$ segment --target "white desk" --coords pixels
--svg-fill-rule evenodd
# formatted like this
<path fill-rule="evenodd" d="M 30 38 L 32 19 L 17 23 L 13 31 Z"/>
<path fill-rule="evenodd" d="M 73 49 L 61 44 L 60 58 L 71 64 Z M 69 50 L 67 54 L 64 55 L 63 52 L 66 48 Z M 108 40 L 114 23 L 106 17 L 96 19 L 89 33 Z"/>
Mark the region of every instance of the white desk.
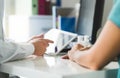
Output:
<path fill-rule="evenodd" d="M 25 77 L 26 78 L 107 78 L 105 77 L 110 78 L 114 78 L 116 77 L 117 67 L 118 69 L 118 64 L 115 62 L 113 62 L 106 66 L 103 70 L 99 71 L 95 71 L 87 69 L 84 68 L 73 62 L 69 60 L 60 59 L 62 58 L 55 56 L 57 57 L 44 56 L 46 57 L 35 57 L 29 58 L 22 60 L 11 62 L 5 63 L 0 66 L 0 71 L 3 72 L 16 75 Z"/>

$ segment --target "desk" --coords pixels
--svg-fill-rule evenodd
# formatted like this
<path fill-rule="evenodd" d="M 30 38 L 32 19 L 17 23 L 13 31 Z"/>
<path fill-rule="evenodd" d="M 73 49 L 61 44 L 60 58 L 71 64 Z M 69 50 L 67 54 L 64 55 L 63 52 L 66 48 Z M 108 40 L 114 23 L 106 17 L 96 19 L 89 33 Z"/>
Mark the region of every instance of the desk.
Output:
<path fill-rule="evenodd" d="M 33 56 L 35 57 L 30 57 L 22 60 L 16 61 L 5 63 L 0 66 L 0 71 L 3 72 L 15 75 L 21 76 L 27 78 L 107 78 L 105 77 L 110 78 L 115 78 L 116 76 L 116 74 L 118 66 L 117 62 L 112 62 L 103 69 L 104 70 L 99 71 L 95 71 L 84 68 L 73 62 L 69 60 L 61 59 L 61 57 L 57 56 L 51 57 L 53 56 L 37 57 Z M 111 74 L 112 72 L 112 76 Z"/>

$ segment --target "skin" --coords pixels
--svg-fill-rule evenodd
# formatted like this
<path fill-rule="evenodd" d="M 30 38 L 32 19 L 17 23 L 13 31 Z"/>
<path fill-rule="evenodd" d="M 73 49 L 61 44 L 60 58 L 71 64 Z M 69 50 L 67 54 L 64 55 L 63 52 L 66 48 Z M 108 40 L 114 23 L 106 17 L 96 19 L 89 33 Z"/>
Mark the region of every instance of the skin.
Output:
<path fill-rule="evenodd" d="M 80 50 L 84 47 L 79 46 L 81 45 L 79 44 L 76 45 L 68 52 L 69 53 L 61 58 L 68 58 L 73 61 L 84 67 L 94 70 L 98 70 L 101 69 L 110 62 L 116 57 L 119 55 L 120 55 L 120 28 L 117 27 L 114 23 L 109 20 L 108 20 L 105 25 L 102 31 L 95 44 L 89 49 L 85 50 Z"/>
<path fill-rule="evenodd" d="M 28 42 L 28 43 L 32 43 L 33 44 L 35 49 L 33 55 L 42 56 L 43 56 L 46 50 L 46 49 L 49 45 L 49 43 L 53 43 L 53 41 L 46 39 L 44 39 L 44 35 L 43 34 L 41 35 L 35 36 L 31 38 Z"/>

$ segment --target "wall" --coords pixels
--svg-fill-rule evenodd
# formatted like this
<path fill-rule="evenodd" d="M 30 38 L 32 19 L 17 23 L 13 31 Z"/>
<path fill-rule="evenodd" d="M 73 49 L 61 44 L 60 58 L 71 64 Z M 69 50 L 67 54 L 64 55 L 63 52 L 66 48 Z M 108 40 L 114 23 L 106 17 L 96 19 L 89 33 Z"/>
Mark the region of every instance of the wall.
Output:
<path fill-rule="evenodd" d="M 62 8 L 63 7 L 67 7 L 72 8 L 74 7 L 76 3 L 80 2 L 80 0 L 62 0 L 61 3 Z M 56 0 L 51 0 L 52 3 L 56 3 Z"/>
<path fill-rule="evenodd" d="M 32 6 L 32 0 L 15 0 L 15 13 L 18 15 L 32 15 L 32 8 L 31 10 Z"/>
<path fill-rule="evenodd" d="M 81 1 L 79 0 L 62 0 L 62 7 L 73 7 L 74 8 L 76 3 L 79 3 Z"/>
<path fill-rule="evenodd" d="M 9 30 L 8 23 L 9 15 L 11 15 L 15 14 L 15 0 L 4 0 L 5 7 L 4 12 L 5 10 L 4 17 L 4 32 L 5 36 L 9 37 L 7 36 L 9 35 L 8 32 L 9 34 Z"/>
<path fill-rule="evenodd" d="M 106 22 L 109 14 L 113 5 L 113 0 L 105 0 L 104 10 L 102 22 L 102 26 L 99 30 L 97 34 L 98 37 L 100 33 Z"/>
<path fill-rule="evenodd" d="M 103 27 L 106 21 L 108 16 L 113 4 L 113 0 L 105 0 L 104 12 L 103 17 L 102 25 Z"/>

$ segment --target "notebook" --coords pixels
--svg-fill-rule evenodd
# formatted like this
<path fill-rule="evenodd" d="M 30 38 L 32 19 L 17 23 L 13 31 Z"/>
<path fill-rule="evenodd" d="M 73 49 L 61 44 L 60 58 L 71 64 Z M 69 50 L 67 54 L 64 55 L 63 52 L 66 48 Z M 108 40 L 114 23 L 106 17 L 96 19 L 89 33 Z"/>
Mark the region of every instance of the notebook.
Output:
<path fill-rule="evenodd" d="M 65 31 L 57 29 L 50 29 L 46 34 L 45 32 L 45 37 L 44 35 L 45 39 L 49 39 L 53 41 L 54 41 L 54 43 L 50 43 L 48 47 L 46 52 L 45 53 L 49 55 L 57 55 L 63 53 L 62 50 L 66 48 L 66 47 L 70 47 L 68 46 L 76 37 L 77 39 L 77 34 Z"/>

